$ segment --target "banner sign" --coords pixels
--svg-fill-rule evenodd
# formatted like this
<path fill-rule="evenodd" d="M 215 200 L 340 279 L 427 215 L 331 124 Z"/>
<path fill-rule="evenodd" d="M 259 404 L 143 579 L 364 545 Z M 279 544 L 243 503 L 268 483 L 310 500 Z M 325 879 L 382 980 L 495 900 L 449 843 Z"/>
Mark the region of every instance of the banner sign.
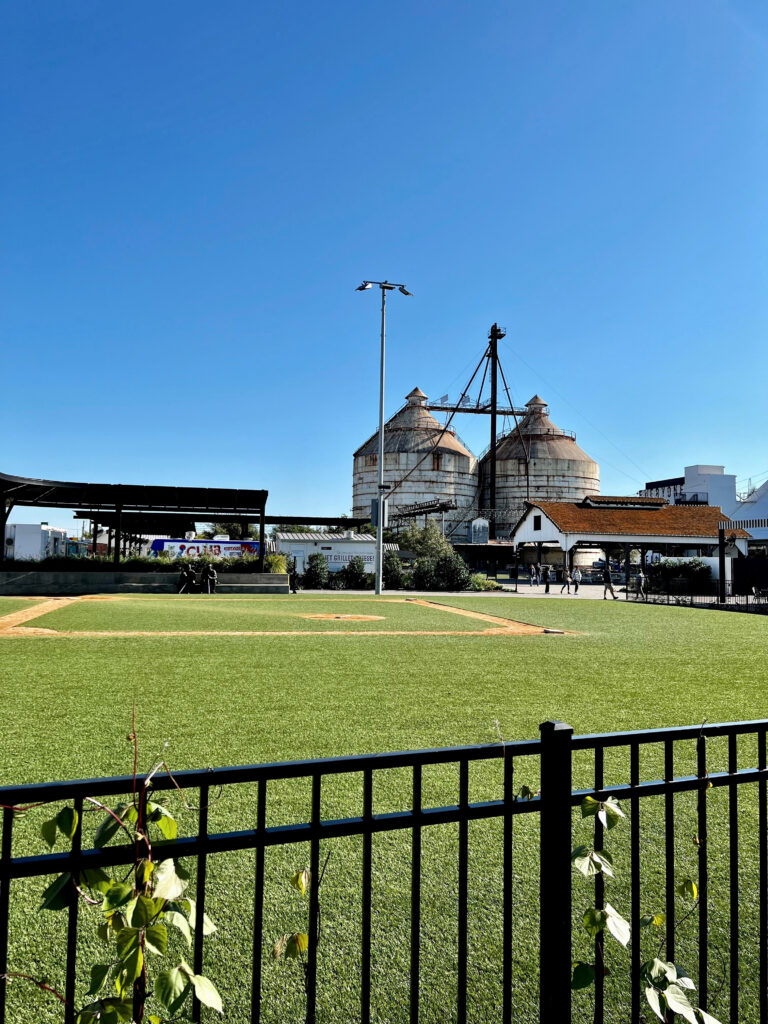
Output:
<path fill-rule="evenodd" d="M 167 554 L 174 558 L 196 558 L 204 556 L 211 558 L 218 558 L 252 556 L 259 556 L 259 543 L 255 541 L 225 541 L 168 539 L 161 538 L 153 540 L 150 551 L 155 558 L 161 553 Z"/>

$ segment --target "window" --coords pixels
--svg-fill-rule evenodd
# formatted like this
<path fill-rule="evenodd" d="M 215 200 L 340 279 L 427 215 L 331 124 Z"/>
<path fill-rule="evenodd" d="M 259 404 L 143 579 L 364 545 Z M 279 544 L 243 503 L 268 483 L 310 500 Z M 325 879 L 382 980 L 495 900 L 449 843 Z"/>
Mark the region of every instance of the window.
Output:
<path fill-rule="evenodd" d="M 437 453 L 433 453 L 432 458 L 432 471 L 440 471 L 442 467 L 442 455 Z"/>
<path fill-rule="evenodd" d="M 377 466 L 378 457 L 376 453 L 371 455 L 365 455 L 365 466 L 368 467 Z"/>
<path fill-rule="evenodd" d="M 539 515 L 533 515 L 533 531 L 541 531 L 541 523 L 542 517 L 539 513 Z"/>

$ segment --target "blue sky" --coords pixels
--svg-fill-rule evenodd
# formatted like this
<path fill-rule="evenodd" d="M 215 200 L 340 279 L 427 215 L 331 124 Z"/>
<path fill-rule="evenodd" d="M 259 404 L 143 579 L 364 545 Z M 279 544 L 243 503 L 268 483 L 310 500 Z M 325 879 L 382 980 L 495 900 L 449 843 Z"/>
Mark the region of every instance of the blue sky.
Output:
<path fill-rule="evenodd" d="M 415 384 L 432 397 L 458 392 L 481 354 L 492 321 L 508 329 L 501 357 L 516 403 L 542 393 L 553 415 L 600 464 L 603 493 L 633 493 L 648 479 L 680 474 L 687 463 L 722 463 L 743 481 L 768 477 L 767 430 L 768 4 L 743 0 L 432 3 L 290 5 L 166 0 L 162 3 L 40 2 L 5 5 L 0 45 L 2 77 L 0 188 L 2 364 L 0 398 L 4 472 L 59 479 L 268 487 L 272 514 L 341 514 L 351 505 L 352 452 L 377 426 L 378 294 L 353 291 L 363 277 L 405 281 L 415 297 L 394 296 L 389 308 L 387 411 L 392 414 Z M 476 452 L 487 444 L 485 419 L 463 417 L 458 431 Z M 15 521 L 34 521 L 36 514 L 19 509 Z"/>

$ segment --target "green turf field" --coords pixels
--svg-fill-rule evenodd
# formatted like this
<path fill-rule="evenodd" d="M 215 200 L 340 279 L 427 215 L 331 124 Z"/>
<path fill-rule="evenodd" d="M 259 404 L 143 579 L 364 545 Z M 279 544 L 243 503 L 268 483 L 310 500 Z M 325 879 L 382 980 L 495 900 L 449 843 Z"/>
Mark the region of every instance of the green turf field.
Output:
<path fill-rule="evenodd" d="M 483 636 L 484 622 L 416 606 L 364 598 L 302 596 L 276 599 L 204 598 L 78 602 L 27 623 L 70 634 L 0 638 L 3 711 L 0 778 L 9 783 L 129 772 L 131 750 L 125 739 L 134 700 L 144 768 L 162 751 L 176 769 L 490 741 L 494 718 L 508 739 L 534 737 L 545 718 L 563 718 L 582 733 L 768 716 L 768 622 L 763 617 L 600 602 L 493 597 L 438 598 L 445 604 L 569 631 L 566 636 Z M 410 836 L 404 833 L 374 840 L 374 1013 L 380 1024 L 407 1020 Z M 330 1022 L 357 1020 L 360 843 L 347 839 L 334 843 L 323 892 L 325 931 L 319 950 L 319 1020 Z M 422 966 L 422 1021 L 452 1020 L 455 988 L 456 826 L 438 826 L 424 831 Z M 207 941 L 205 968 L 225 996 L 226 1024 L 248 1020 L 253 856 L 233 853 L 209 862 L 209 911 L 221 929 Z M 470 828 L 470 1020 L 480 1023 L 500 1020 L 501 846 L 496 822 Z M 536 1014 L 537 826 L 532 814 L 515 823 L 515 1020 L 535 1024 Z M 62 980 L 62 919 L 34 912 L 44 882 L 17 885 L 9 967 Z M 756 1020 L 756 914 L 755 795 L 745 792 L 740 804 L 743 907 L 742 1021 Z M 726 792 L 718 788 L 710 798 L 712 992 L 728 946 Z M 269 940 L 303 925 L 304 902 L 288 884 L 288 873 L 307 863 L 307 848 L 268 852 L 264 935 Z M 272 962 L 265 948 L 263 1021 L 276 1023 L 301 1020 L 302 987 L 295 965 Z M 653 798 L 642 803 L 643 910 L 663 909 L 661 804 Z M 340 638 L 323 636 L 76 637 L 73 630 L 317 630 L 325 631 L 364 628 L 373 634 Z M 17 982 L 9 990 L 9 1024 L 58 1021 L 58 1008 L 42 994 Z M 211 831 L 248 827 L 255 819 L 255 792 L 231 788 L 211 810 Z M 271 787 L 268 824 L 308 819 L 310 794 L 303 782 Z M 678 870 L 696 876 L 695 797 L 684 795 L 677 802 Z M 332 817 L 361 813 L 359 777 L 334 778 L 324 793 L 323 814 Z M 629 1018 L 620 983 L 628 958 L 616 943 L 609 944 L 608 1021 L 621 1024 Z M 458 779 L 454 769 L 433 768 L 424 774 L 424 805 L 456 803 Z M 407 808 L 410 781 L 405 772 L 391 772 L 376 784 L 375 811 Z M 610 836 L 619 874 L 607 898 L 628 914 L 627 827 Z M 501 764 L 472 770 L 471 800 L 498 797 L 501 791 Z M 18 821 L 18 852 L 43 852 L 35 829 L 47 812 L 33 811 Z M 300 619 L 316 612 L 384 615 L 385 628 L 415 632 L 412 636 L 385 636 L 380 623 Z M 694 927 L 678 937 L 677 957 L 695 977 Z M 589 887 L 579 874 L 573 877 L 577 918 L 590 904 Z M 627 765 L 619 754 L 606 760 L 607 781 L 625 781 Z M 659 750 L 643 751 L 642 775 L 658 777 Z M 86 924 L 82 939 L 83 963 L 95 962 L 96 940 Z M 725 745 L 710 744 L 711 771 L 725 768 Z M 590 1020 L 590 995 L 576 993 L 577 1021 Z M 590 766 L 581 756 L 575 763 L 576 784 L 589 785 Z M 693 750 L 680 746 L 678 773 L 692 769 Z M 181 832 L 194 831 L 195 814 L 181 811 Z M 727 1023 L 726 995 L 710 1011 Z M 753 748 L 743 743 L 742 766 L 755 764 Z M 417 635 L 431 629 L 458 631 L 456 636 Z M 575 820 L 574 842 L 588 839 Z M 537 784 L 534 769 L 520 783 Z"/>
<path fill-rule="evenodd" d="M 0 597 L 0 616 L 7 615 L 33 606 L 34 604 L 39 603 L 38 599 L 19 597 Z"/>

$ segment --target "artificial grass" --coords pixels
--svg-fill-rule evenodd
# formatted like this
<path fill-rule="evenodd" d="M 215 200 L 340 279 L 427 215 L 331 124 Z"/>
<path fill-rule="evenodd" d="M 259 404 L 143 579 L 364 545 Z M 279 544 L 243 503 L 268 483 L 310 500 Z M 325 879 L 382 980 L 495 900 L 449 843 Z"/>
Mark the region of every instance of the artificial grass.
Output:
<path fill-rule="evenodd" d="M 405 601 L 401 598 L 332 597 L 328 598 L 267 597 L 261 598 L 226 596 L 223 600 L 218 596 L 177 595 L 170 597 L 137 596 L 81 601 L 61 607 L 35 620 L 33 626 L 57 630 L 157 631 L 170 630 L 235 631 L 291 631 L 314 632 L 370 630 L 445 631 L 479 632 L 490 624 Z M 370 619 L 317 619 L 305 617 L 318 614 L 374 617 Z"/>
<path fill-rule="evenodd" d="M 10 597 L 2 596 L 0 599 L 0 617 L 31 607 L 35 604 L 39 603 L 44 599 L 19 597 Z"/>
<path fill-rule="evenodd" d="M 0 779 L 8 783 L 128 772 L 130 749 L 124 738 L 134 699 L 145 767 L 169 740 L 165 755 L 175 769 L 490 741 L 494 718 L 507 739 L 534 737 L 545 718 L 563 718 L 581 733 L 768 716 L 766 673 L 768 623 L 762 617 L 598 602 L 515 598 L 446 597 L 446 603 L 572 631 L 568 636 L 482 637 L 350 637 L 336 643 L 320 637 L 79 638 L 4 639 L 0 645 L 4 684 Z M 410 834 L 404 833 L 374 839 L 374 1013 L 379 1022 L 407 1021 Z M 423 832 L 422 1021 L 445 1021 L 455 1016 L 456 827 L 438 825 Z M 335 841 L 322 896 L 326 929 L 320 946 L 319 1020 L 358 1020 L 360 842 Z M 205 969 L 223 992 L 227 1023 L 248 1020 L 253 855 L 232 854 L 209 860 L 209 905 L 221 931 L 207 940 Z M 500 1020 L 501 843 L 498 822 L 470 827 L 470 1021 Z M 303 1001 L 300 973 L 293 965 L 269 960 L 268 941 L 303 924 L 306 904 L 287 882 L 288 872 L 307 863 L 306 847 L 270 851 L 267 858 L 263 1021 L 300 1020 Z M 536 1022 L 538 871 L 536 815 L 525 815 L 515 822 L 515 1020 Z M 32 914 L 44 881 L 15 885 L 10 967 L 61 979 L 61 920 L 50 914 Z M 744 787 L 740 798 L 743 970 L 742 1021 L 755 1019 L 757 910 L 754 787 Z M 726 791 L 714 790 L 709 797 L 711 941 L 714 951 L 728 952 Z M 651 797 L 642 804 L 643 909 L 663 909 L 662 809 Z M 211 831 L 249 827 L 256 813 L 253 787 L 231 788 L 211 810 Z M 309 789 L 300 782 L 271 785 L 267 823 L 309 819 Z M 59 1020 L 58 1006 L 36 991 L 15 983 L 9 991 L 9 1024 Z M 676 799 L 678 870 L 696 877 L 695 798 Z M 330 780 L 324 790 L 323 815 L 360 814 L 361 779 L 351 776 Z M 608 1021 L 626 1021 L 626 953 L 609 940 Z M 411 777 L 401 770 L 376 781 L 375 811 L 408 808 Z M 424 806 L 457 802 L 457 771 L 439 767 L 424 771 Z M 628 828 L 609 837 L 619 872 L 608 899 L 628 914 Z M 471 770 L 471 800 L 500 796 L 501 761 Z M 19 820 L 17 852 L 42 852 L 35 831 L 42 810 Z M 678 957 L 695 977 L 695 926 L 678 937 Z M 617 752 L 605 760 L 608 782 L 626 781 L 627 758 Z M 276 600 L 298 607 L 339 607 L 338 600 L 302 596 Z M 576 920 L 591 900 L 589 884 L 574 875 Z M 643 751 L 642 777 L 659 777 L 659 751 Z M 592 766 L 584 755 L 575 761 L 576 784 L 589 786 Z M 590 1020 L 590 995 L 577 992 L 575 1020 Z M 725 745 L 712 742 L 710 771 L 724 768 Z M 95 941 L 85 926 L 82 965 L 94 962 Z M 537 786 L 534 762 L 519 767 L 518 781 Z M 681 743 L 677 771 L 690 771 L 693 751 Z M 185 835 L 195 830 L 195 813 L 182 812 L 179 823 Z M 753 744 L 742 744 L 742 766 L 755 764 Z M 89 605 L 103 613 L 112 603 L 84 602 L 54 615 Z M 726 998 L 710 1010 L 727 1023 Z M 588 841 L 588 832 L 575 821 L 574 842 Z"/>

